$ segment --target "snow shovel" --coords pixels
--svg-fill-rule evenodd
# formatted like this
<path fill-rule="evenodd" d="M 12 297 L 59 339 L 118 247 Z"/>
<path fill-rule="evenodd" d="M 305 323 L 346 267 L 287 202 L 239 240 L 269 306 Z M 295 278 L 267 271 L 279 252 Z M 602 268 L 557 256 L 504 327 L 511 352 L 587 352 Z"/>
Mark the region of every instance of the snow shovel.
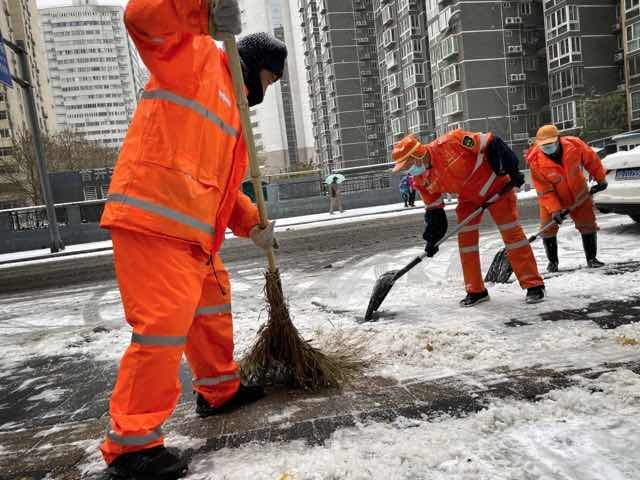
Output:
<path fill-rule="evenodd" d="M 386 272 L 379 277 L 374 286 L 364 319 L 364 321 L 370 321 L 374 312 L 378 310 L 397 280 L 403 276 L 417 265 L 423 261 L 427 256 L 426 252 L 415 258 L 401 270 L 394 270 Z M 510 191 L 515 185 L 510 181 L 499 191 L 468 216 L 452 230 L 436 243 L 436 247 L 440 245 L 449 238 L 457 233 L 474 219 L 483 213 L 489 207 L 498 200 L 500 196 Z"/>
<path fill-rule="evenodd" d="M 513 271 L 507 255 L 507 249 L 503 247 L 495 256 L 489 268 L 485 277 L 485 282 L 500 283 L 507 283 Z M 579 197 L 570 208 L 561 211 L 561 216 L 563 221 L 569 213 L 584 202 L 588 198 L 592 195 L 590 192 L 585 195 Z M 536 233 L 528 238 L 529 245 L 534 242 L 549 228 L 556 223 L 555 220 L 551 220 L 540 228 Z"/>

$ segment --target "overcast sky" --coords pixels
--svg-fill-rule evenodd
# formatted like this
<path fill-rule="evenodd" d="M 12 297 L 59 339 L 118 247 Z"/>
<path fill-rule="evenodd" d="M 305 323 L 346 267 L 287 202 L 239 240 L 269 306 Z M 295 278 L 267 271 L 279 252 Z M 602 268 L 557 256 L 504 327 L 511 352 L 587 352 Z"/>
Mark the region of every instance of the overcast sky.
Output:
<path fill-rule="evenodd" d="M 72 0 L 36 0 L 38 8 L 44 8 L 60 6 L 69 6 L 72 4 Z M 124 6 L 127 2 L 127 0 L 98 0 L 97 4 L 105 4 L 109 5 L 120 4 Z"/>

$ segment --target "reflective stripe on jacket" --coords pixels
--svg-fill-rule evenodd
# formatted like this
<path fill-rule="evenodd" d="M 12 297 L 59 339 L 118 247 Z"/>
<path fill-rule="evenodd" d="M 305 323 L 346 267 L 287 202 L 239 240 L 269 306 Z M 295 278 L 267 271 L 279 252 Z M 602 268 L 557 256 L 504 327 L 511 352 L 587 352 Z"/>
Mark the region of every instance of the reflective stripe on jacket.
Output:
<path fill-rule="evenodd" d="M 151 74 L 125 139 L 115 168 L 101 225 L 106 228 L 116 227 L 200 243 L 206 251 L 215 252 L 221 247 L 227 225 L 239 236 L 248 236 L 250 229 L 258 223 L 258 210 L 240 190 L 247 168 L 247 155 L 230 73 L 225 53 L 218 48 L 208 33 L 208 2 L 204 0 L 130 0 L 125 13 L 126 27 Z"/>
<path fill-rule="evenodd" d="M 416 186 L 428 208 L 439 208 L 443 205 L 440 199 L 443 193 L 450 193 L 459 195 L 461 201 L 482 201 L 496 181 L 496 176 L 487 160 L 485 150 L 492 138 L 492 133 L 483 133 L 471 132 L 458 129 L 448 133 L 432 142 L 426 146 L 431 158 L 432 167 L 419 176 L 414 177 Z"/>

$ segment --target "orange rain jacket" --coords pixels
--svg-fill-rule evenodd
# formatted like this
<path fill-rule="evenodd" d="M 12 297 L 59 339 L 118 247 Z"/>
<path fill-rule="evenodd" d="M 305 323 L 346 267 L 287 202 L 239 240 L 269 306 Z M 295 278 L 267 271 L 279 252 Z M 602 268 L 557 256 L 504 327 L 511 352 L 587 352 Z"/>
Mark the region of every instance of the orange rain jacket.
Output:
<path fill-rule="evenodd" d="M 544 154 L 538 146 L 534 146 L 527 155 L 527 161 L 530 165 L 533 182 L 538 194 L 540 206 L 552 213 L 571 207 L 579 196 L 587 193 L 588 189 L 587 181 L 582 172 L 583 166 L 597 182 L 601 182 L 605 179 L 606 173 L 598 156 L 590 147 L 577 137 L 565 136 L 560 138 L 562 149 L 562 157 L 561 164 L 558 164 Z"/>
<path fill-rule="evenodd" d="M 415 184 L 427 208 L 439 208 L 443 207 L 442 193 L 451 193 L 458 194 L 460 201 L 469 201 L 481 204 L 496 182 L 497 178 L 486 158 L 485 150 L 492 138 L 492 134 L 471 132 L 458 129 L 448 133 L 427 145 L 420 146 L 429 152 L 433 166 L 415 178 Z M 501 186 L 508 181 L 501 177 L 499 181 Z M 424 152 L 416 151 L 416 155 L 420 156 Z"/>
<path fill-rule="evenodd" d="M 257 209 L 239 189 L 246 173 L 247 153 L 226 55 L 208 34 L 208 0 L 137 0 L 129 2 L 125 14 L 125 24 L 142 58 L 152 75 L 146 86 L 123 144 L 111 183 L 101 226 L 105 228 L 117 227 L 148 234 L 175 238 L 200 244 L 205 251 L 214 253 L 220 249 L 228 225 L 236 235 L 247 237 L 251 228 L 260 222 Z"/>

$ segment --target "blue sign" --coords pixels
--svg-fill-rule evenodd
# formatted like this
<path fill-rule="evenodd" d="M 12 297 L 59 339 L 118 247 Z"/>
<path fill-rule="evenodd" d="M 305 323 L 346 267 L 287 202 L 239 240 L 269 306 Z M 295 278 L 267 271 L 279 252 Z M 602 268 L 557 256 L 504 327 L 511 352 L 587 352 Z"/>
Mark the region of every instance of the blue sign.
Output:
<path fill-rule="evenodd" d="M 13 86 L 11 74 L 6 53 L 4 41 L 0 34 L 0 82 L 10 88 Z"/>

